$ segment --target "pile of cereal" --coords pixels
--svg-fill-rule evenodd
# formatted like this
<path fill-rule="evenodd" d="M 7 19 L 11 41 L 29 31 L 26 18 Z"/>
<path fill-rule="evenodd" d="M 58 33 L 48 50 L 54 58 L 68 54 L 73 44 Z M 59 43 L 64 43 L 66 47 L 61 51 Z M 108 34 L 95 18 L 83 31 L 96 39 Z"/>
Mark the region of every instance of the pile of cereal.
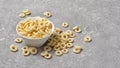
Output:
<path fill-rule="evenodd" d="M 23 36 L 23 37 L 32 38 L 43 38 L 51 33 L 52 29 L 52 25 L 51 22 L 44 18 L 40 18 L 38 19 L 27 19 L 24 21 L 20 22 L 17 28 L 19 34 Z"/>
<path fill-rule="evenodd" d="M 47 59 L 53 58 L 52 57 L 52 56 L 51 52 L 53 51 L 56 56 L 63 56 L 61 55 L 69 53 L 69 49 L 73 48 L 72 49 L 73 53 L 78 54 L 80 53 L 82 49 L 81 46 L 77 45 L 74 46 L 73 43 L 75 42 L 74 40 L 76 36 L 74 33 L 74 32 L 79 33 L 83 32 L 82 31 L 79 26 L 74 26 L 72 30 L 69 30 L 63 31 L 59 28 L 56 28 L 54 32 L 48 40 L 43 48 L 43 49 L 40 53 L 41 56 Z M 39 19 L 41 20 L 28 20 L 20 23 L 18 27 L 18 32 L 23 36 L 29 38 L 41 38 L 45 37 L 45 36 L 50 34 L 52 30 L 51 31 L 52 27 L 51 23 L 44 18 Z M 25 56 L 29 56 L 27 55 L 33 54 L 33 55 L 38 53 L 38 52 L 37 48 L 34 47 L 22 46 L 22 54 Z M 14 52 L 18 51 L 18 47 L 16 45 L 12 44 L 10 47 L 10 49 L 13 53 Z M 92 38 L 88 35 L 86 35 L 83 39 L 84 42 L 91 42 L 92 40 Z M 48 18 L 52 16 L 53 15 L 49 12 L 44 12 L 44 16 L 46 16 Z M 69 24 L 67 22 L 63 22 L 62 25 L 65 28 L 69 27 Z M 16 38 L 15 41 L 17 43 L 22 43 L 22 39 L 20 38 Z"/>

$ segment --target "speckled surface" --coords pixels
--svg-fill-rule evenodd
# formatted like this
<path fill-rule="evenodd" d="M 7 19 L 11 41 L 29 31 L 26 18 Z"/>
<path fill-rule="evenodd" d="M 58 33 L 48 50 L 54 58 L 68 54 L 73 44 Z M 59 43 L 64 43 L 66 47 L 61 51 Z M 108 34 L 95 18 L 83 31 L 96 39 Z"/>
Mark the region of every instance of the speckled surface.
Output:
<path fill-rule="evenodd" d="M 120 68 L 120 19 L 120 0 L 0 0 L 0 68 Z M 30 9 L 30 10 L 32 14 L 31 16 L 39 16 L 43 17 L 43 12 L 46 11 L 50 11 L 53 15 L 49 20 L 53 21 L 56 27 L 58 27 L 64 30 L 71 29 L 72 29 L 73 26 L 78 25 L 80 26 L 83 32 L 79 34 L 76 33 L 77 37 L 76 36 L 74 45 L 80 45 L 83 49 L 83 50 L 79 55 L 74 54 L 70 49 L 70 53 L 62 56 L 60 57 L 56 57 L 53 53 L 53 55 L 52 59 L 48 60 L 45 59 L 40 56 L 39 53 L 36 55 L 31 55 L 27 57 L 22 56 L 21 53 L 20 47 L 21 47 L 25 44 L 16 44 L 13 40 L 17 37 L 19 37 L 16 33 L 15 29 L 16 25 L 21 20 L 18 16 L 20 12 L 21 13 L 23 9 L 27 9 L 25 8 Z M 15 53 L 9 51 L 9 47 L 11 44 L 15 44 L 19 47 L 19 51 Z M 84 43 L 82 39 L 85 35 L 90 35 L 93 39 L 94 40 L 90 43 Z M 61 25 L 63 21 L 67 21 L 69 23 L 70 27 L 66 29 L 62 28 Z M 41 52 L 41 47 L 40 50 Z"/>

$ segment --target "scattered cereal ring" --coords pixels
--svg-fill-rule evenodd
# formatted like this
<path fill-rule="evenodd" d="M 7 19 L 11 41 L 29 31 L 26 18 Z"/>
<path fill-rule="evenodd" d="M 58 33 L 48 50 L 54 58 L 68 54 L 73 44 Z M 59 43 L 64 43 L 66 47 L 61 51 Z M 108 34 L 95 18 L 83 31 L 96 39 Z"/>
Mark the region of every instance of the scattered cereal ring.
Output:
<path fill-rule="evenodd" d="M 21 43 L 22 42 L 22 38 L 16 38 L 14 41 L 17 43 Z"/>
<path fill-rule="evenodd" d="M 63 49 L 62 52 L 63 53 L 65 54 L 69 52 L 68 49 Z"/>
<path fill-rule="evenodd" d="M 82 32 L 80 28 L 76 28 L 74 31 L 78 33 L 81 33 Z"/>
<path fill-rule="evenodd" d="M 23 10 L 23 13 L 26 15 L 30 15 L 31 14 L 29 10 L 30 9 L 27 9 Z"/>
<path fill-rule="evenodd" d="M 49 46 L 45 46 L 44 49 L 46 51 L 51 51 L 53 49 Z"/>
<path fill-rule="evenodd" d="M 65 22 L 61 25 L 65 28 L 67 28 L 69 26 L 67 22 Z"/>
<path fill-rule="evenodd" d="M 55 50 L 59 50 L 59 47 L 55 46 L 54 47 L 53 49 Z"/>
<path fill-rule="evenodd" d="M 74 41 L 74 39 L 72 38 L 68 38 L 68 42 L 70 43 L 73 43 Z"/>
<path fill-rule="evenodd" d="M 30 55 L 30 51 L 27 49 L 26 49 L 22 51 L 22 53 L 25 57 L 26 56 Z"/>
<path fill-rule="evenodd" d="M 72 43 L 68 43 L 67 42 L 66 47 L 69 48 L 73 47 L 73 44 Z"/>
<path fill-rule="evenodd" d="M 25 14 L 24 13 L 20 13 L 19 16 L 20 18 L 24 18 L 25 16 Z"/>
<path fill-rule="evenodd" d="M 49 59 L 53 56 L 49 53 L 48 54 L 44 56 L 44 58 Z"/>
<path fill-rule="evenodd" d="M 76 28 L 80 28 L 78 26 L 74 26 L 73 28 L 73 32 Z"/>
<path fill-rule="evenodd" d="M 28 46 L 23 46 L 21 49 L 23 50 L 28 49 Z"/>
<path fill-rule="evenodd" d="M 33 47 L 29 47 L 29 49 L 30 53 L 34 55 L 35 53 L 36 55 L 38 51 L 37 48 Z"/>
<path fill-rule="evenodd" d="M 63 40 L 67 40 L 68 39 L 68 35 L 66 34 L 62 34 L 61 36 Z"/>
<path fill-rule="evenodd" d="M 81 33 L 82 32 L 80 28 L 78 26 L 74 26 L 76 27 L 73 27 L 73 31 L 78 32 L 76 33 Z"/>
<path fill-rule="evenodd" d="M 53 15 L 49 12 L 44 12 L 44 14 L 43 12 L 44 16 L 48 17 L 48 18 L 52 16 Z"/>
<path fill-rule="evenodd" d="M 81 47 L 80 46 L 76 46 L 73 48 L 73 52 L 77 54 L 81 52 Z"/>
<path fill-rule="evenodd" d="M 48 53 L 48 51 L 42 51 L 40 55 L 43 56 L 47 55 Z"/>
<path fill-rule="evenodd" d="M 62 31 L 60 28 L 56 28 L 55 30 L 55 34 L 56 33 L 60 34 Z"/>
<path fill-rule="evenodd" d="M 13 53 L 14 52 L 18 51 L 17 45 L 16 47 L 13 43 L 11 46 L 10 44 L 10 49 Z"/>
<path fill-rule="evenodd" d="M 75 34 L 74 34 L 67 35 L 71 38 L 74 38 L 75 36 Z"/>
<path fill-rule="evenodd" d="M 70 30 L 67 30 L 66 33 L 68 34 L 72 34 L 74 33 Z"/>
<path fill-rule="evenodd" d="M 63 55 L 62 51 L 58 50 L 54 52 L 56 53 L 55 54 L 58 56 L 59 56 Z"/>
<path fill-rule="evenodd" d="M 92 40 L 93 39 L 89 36 L 85 36 L 83 40 L 86 42 L 91 42 Z"/>

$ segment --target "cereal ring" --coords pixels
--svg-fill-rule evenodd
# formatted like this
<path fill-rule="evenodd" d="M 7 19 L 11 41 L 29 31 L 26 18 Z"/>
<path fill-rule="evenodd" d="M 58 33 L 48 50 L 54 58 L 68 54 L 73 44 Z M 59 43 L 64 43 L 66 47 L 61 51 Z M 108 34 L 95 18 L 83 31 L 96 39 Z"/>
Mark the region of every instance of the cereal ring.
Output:
<path fill-rule="evenodd" d="M 73 52 L 77 54 L 81 52 L 81 47 L 80 46 L 76 46 L 73 48 Z"/>
<path fill-rule="evenodd" d="M 75 34 L 74 34 L 67 35 L 71 38 L 74 38 L 75 36 Z"/>
<path fill-rule="evenodd" d="M 67 42 L 66 47 L 69 48 L 73 47 L 73 44 L 72 43 L 68 43 Z"/>
<path fill-rule="evenodd" d="M 25 14 L 24 13 L 20 13 L 19 16 L 20 18 L 24 18 L 25 16 Z"/>
<path fill-rule="evenodd" d="M 85 36 L 83 40 L 86 42 L 91 42 L 92 40 L 93 39 L 89 36 Z"/>
<path fill-rule="evenodd" d="M 55 30 L 55 34 L 56 33 L 60 34 L 62 31 L 60 28 L 56 28 Z"/>
<path fill-rule="evenodd" d="M 54 52 L 56 53 L 55 54 L 58 56 L 59 56 L 63 55 L 62 51 L 58 50 Z"/>
<path fill-rule="evenodd" d="M 44 12 L 44 14 L 43 12 L 44 16 L 48 17 L 48 18 L 52 16 L 53 15 L 49 12 Z"/>
<path fill-rule="evenodd" d="M 78 26 L 74 26 L 73 29 L 73 31 L 78 28 L 80 28 Z"/>
<path fill-rule="evenodd" d="M 53 49 L 49 46 L 45 46 L 44 49 L 46 51 L 51 51 Z"/>
<path fill-rule="evenodd" d="M 37 48 L 33 47 L 29 47 L 29 49 L 30 53 L 34 55 L 35 53 L 36 55 L 38 51 Z"/>
<path fill-rule="evenodd" d="M 76 28 L 74 31 L 78 33 L 81 33 L 82 32 L 80 28 Z"/>
<path fill-rule="evenodd" d="M 28 49 L 26 49 L 22 51 L 22 53 L 25 57 L 26 56 L 30 55 L 30 53 Z"/>
<path fill-rule="evenodd" d="M 53 56 L 49 53 L 48 54 L 44 56 L 44 58 L 49 59 Z"/>
<path fill-rule="evenodd" d="M 67 28 L 69 26 L 67 22 L 65 22 L 61 25 L 65 28 Z"/>
<path fill-rule="evenodd" d="M 31 14 L 29 10 L 30 9 L 27 9 L 23 10 L 23 13 L 26 15 L 30 15 Z"/>
<path fill-rule="evenodd" d="M 21 49 L 23 50 L 28 49 L 28 46 L 23 46 Z"/>
<path fill-rule="evenodd" d="M 67 30 L 66 33 L 68 34 L 72 34 L 74 33 L 70 30 Z"/>
<path fill-rule="evenodd" d="M 16 38 L 14 41 L 17 43 L 21 43 L 22 42 L 22 38 Z"/>
<path fill-rule="evenodd" d="M 74 39 L 72 38 L 68 38 L 68 42 L 70 43 L 73 43 L 74 41 Z"/>
<path fill-rule="evenodd" d="M 62 52 L 63 53 L 65 54 L 69 52 L 68 49 L 63 49 Z"/>
<path fill-rule="evenodd" d="M 53 50 L 59 50 L 59 47 L 55 46 L 54 45 Z"/>
<path fill-rule="evenodd" d="M 14 52 L 18 51 L 17 45 L 16 47 L 13 43 L 11 46 L 10 44 L 10 49 L 13 53 Z"/>
<path fill-rule="evenodd" d="M 48 53 L 48 51 L 42 51 L 40 55 L 43 56 L 47 55 Z"/>

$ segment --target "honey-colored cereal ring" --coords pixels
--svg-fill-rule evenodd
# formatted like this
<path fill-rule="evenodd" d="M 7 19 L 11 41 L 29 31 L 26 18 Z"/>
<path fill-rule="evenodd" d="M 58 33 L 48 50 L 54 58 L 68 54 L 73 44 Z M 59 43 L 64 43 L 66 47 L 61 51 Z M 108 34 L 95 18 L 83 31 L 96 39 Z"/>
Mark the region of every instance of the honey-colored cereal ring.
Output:
<path fill-rule="evenodd" d="M 63 49 L 62 52 L 63 53 L 65 54 L 69 52 L 68 49 Z"/>
<path fill-rule="evenodd" d="M 16 38 L 14 41 L 17 43 L 21 43 L 22 42 L 22 38 Z"/>
<path fill-rule="evenodd" d="M 46 51 L 51 51 L 53 49 L 49 46 L 45 46 L 44 49 Z"/>
<path fill-rule="evenodd" d="M 36 55 L 38 51 L 37 48 L 33 47 L 29 47 L 29 49 L 30 53 L 34 55 L 35 53 Z"/>
<path fill-rule="evenodd" d="M 22 49 L 23 50 L 28 49 L 28 46 L 22 46 L 21 50 Z"/>
<path fill-rule="evenodd" d="M 30 53 L 28 49 L 26 49 L 22 51 L 22 53 L 25 57 L 26 56 L 30 55 Z"/>
<path fill-rule="evenodd" d="M 53 56 L 49 53 L 48 54 L 44 56 L 44 58 L 49 59 Z"/>
<path fill-rule="evenodd" d="M 18 51 L 17 45 L 16 47 L 13 43 L 11 46 L 10 44 L 10 49 L 13 53 L 14 52 Z"/>
<path fill-rule="evenodd" d="M 52 16 L 53 15 L 49 12 L 44 12 L 44 14 L 43 12 L 44 16 L 48 17 L 48 18 Z"/>
<path fill-rule="evenodd" d="M 81 47 L 80 46 L 76 46 L 73 48 L 73 52 L 77 54 L 81 52 Z"/>
<path fill-rule="evenodd" d="M 69 48 L 73 47 L 73 44 L 72 43 L 68 43 L 66 44 L 67 48 Z"/>
<path fill-rule="evenodd" d="M 48 51 L 42 51 L 40 55 L 43 56 L 47 55 L 48 53 Z"/>
<path fill-rule="evenodd" d="M 64 55 L 63 54 L 60 50 L 56 50 L 58 51 L 55 51 L 55 54 L 58 56 Z"/>
<path fill-rule="evenodd" d="M 83 40 L 86 42 L 91 42 L 92 40 L 93 39 L 89 36 L 85 36 Z"/>
<path fill-rule="evenodd" d="M 69 26 L 67 22 L 65 22 L 61 25 L 65 28 Z"/>

